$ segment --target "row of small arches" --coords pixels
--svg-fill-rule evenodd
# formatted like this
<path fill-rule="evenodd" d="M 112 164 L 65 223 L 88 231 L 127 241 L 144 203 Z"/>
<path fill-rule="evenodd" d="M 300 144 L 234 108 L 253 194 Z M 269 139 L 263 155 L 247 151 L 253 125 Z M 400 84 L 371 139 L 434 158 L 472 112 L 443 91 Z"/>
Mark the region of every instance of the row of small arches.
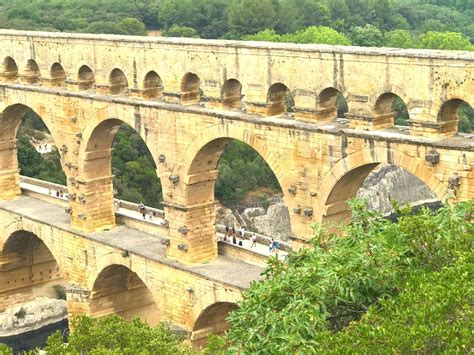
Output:
<path fill-rule="evenodd" d="M 295 104 L 291 92 L 287 86 L 282 83 L 275 83 L 269 87 L 267 95 L 267 111 L 269 115 L 278 115 L 292 110 Z M 322 111 L 327 110 L 330 118 L 341 117 L 347 110 L 347 103 L 338 89 L 330 87 L 322 90 L 318 98 L 318 109 Z M 375 115 L 391 114 L 395 115 L 405 111 L 405 119 L 408 119 L 408 112 L 405 102 L 397 95 L 391 92 L 381 94 L 375 104 L 374 110 Z M 195 73 L 186 73 L 181 80 L 181 104 L 199 104 L 201 100 L 201 80 Z M 221 94 L 222 107 L 228 109 L 242 109 L 242 84 L 236 79 L 228 79 L 222 87 Z M 161 78 L 154 70 L 145 75 L 141 95 L 145 100 L 163 99 L 163 87 Z M 109 95 L 127 95 L 129 91 L 128 81 L 122 69 L 115 68 L 110 72 L 108 91 Z M 79 90 L 85 91 L 94 89 L 96 85 L 93 71 L 86 65 L 82 65 L 77 72 L 77 83 Z M 454 99 L 446 102 L 441 109 L 438 116 L 438 121 L 451 121 L 456 120 L 458 107 L 465 102 L 459 99 Z M 57 87 L 65 87 L 68 79 L 65 71 L 62 65 L 56 61 L 50 68 L 50 86 Z M 39 67 L 35 61 L 31 59 L 27 62 L 22 78 L 29 84 L 39 83 L 42 79 Z M 19 76 L 18 66 L 12 57 L 6 57 L 3 62 L 3 80 L 14 82 L 18 80 Z M 401 108 L 400 112 L 393 112 L 397 103 Z"/>

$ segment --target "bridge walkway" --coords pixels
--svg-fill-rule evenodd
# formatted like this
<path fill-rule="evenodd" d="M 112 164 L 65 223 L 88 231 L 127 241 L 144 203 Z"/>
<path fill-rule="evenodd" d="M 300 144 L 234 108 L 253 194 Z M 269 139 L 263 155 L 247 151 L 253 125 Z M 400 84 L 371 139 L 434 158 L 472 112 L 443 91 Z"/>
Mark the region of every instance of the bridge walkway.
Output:
<path fill-rule="evenodd" d="M 221 255 L 216 259 L 203 264 L 187 265 L 166 258 L 166 246 L 161 243 L 162 238 L 125 226 L 118 226 L 109 231 L 89 233 L 79 232 L 71 227 L 69 215 L 65 213 L 64 207 L 27 196 L 22 196 L 15 200 L 0 201 L 0 209 L 43 224 L 47 224 L 85 238 L 125 251 L 168 266 L 186 271 L 216 282 L 220 284 L 227 285 L 241 289 L 247 289 L 252 281 L 262 279 L 261 273 L 264 267 Z"/>

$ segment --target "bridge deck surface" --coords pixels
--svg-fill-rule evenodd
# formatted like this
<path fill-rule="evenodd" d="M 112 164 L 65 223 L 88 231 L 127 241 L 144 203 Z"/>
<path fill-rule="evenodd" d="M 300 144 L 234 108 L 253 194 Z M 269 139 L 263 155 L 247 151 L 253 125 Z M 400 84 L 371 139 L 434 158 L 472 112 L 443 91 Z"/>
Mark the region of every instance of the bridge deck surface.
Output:
<path fill-rule="evenodd" d="M 115 247 L 146 258 L 175 268 L 184 270 L 217 282 L 244 289 L 248 288 L 251 281 L 261 279 L 262 267 L 239 260 L 221 256 L 210 262 L 203 264 L 189 266 L 166 258 L 166 247 L 160 243 L 160 238 L 150 234 L 124 226 L 118 226 L 109 231 L 92 233 L 84 233 L 71 228 L 69 215 L 65 213 L 63 207 L 26 196 L 22 196 L 15 200 L 7 201 L 0 201 L 0 209 L 20 215 L 26 218 L 50 225 L 100 243 Z"/>

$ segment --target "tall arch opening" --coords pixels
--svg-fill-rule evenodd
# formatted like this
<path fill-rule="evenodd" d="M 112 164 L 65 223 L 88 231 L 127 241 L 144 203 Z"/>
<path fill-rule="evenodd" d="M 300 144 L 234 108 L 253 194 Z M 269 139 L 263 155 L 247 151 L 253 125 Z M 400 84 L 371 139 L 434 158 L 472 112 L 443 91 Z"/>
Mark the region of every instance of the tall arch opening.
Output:
<path fill-rule="evenodd" d="M 31 59 L 29 60 L 28 60 L 26 65 L 23 77 L 25 81 L 29 84 L 35 84 L 39 82 L 40 78 L 40 71 L 39 67 L 35 61 Z"/>
<path fill-rule="evenodd" d="M 18 78 L 18 69 L 17 65 L 15 61 L 12 57 L 7 57 L 3 60 L 2 64 L 2 68 L 1 77 L 2 77 L 4 81 L 11 82 L 16 81 Z"/>
<path fill-rule="evenodd" d="M 67 284 L 63 276 L 57 261 L 44 242 L 31 232 L 21 230 L 11 234 L 4 244 L 1 250 L 0 264 L 0 268 L 2 276 L 0 279 L 0 311 L 15 304 L 20 304 L 28 302 L 38 297 L 57 298 L 65 299 L 65 294 L 62 290 Z"/>
<path fill-rule="evenodd" d="M 201 98 L 200 79 L 196 74 L 192 73 L 187 73 L 183 78 L 181 84 L 181 103 L 184 105 L 188 105 L 199 104 Z"/>
<path fill-rule="evenodd" d="M 344 118 L 348 110 L 348 105 L 346 100 L 343 94 L 338 90 L 332 87 L 322 90 L 318 98 L 318 105 L 319 113 L 324 120 L 332 120 L 338 118 Z"/>
<path fill-rule="evenodd" d="M 406 104 L 405 103 L 402 98 L 395 94 L 390 92 L 388 92 L 379 96 L 375 103 L 374 110 L 374 119 L 378 120 L 378 125 L 381 125 L 380 128 L 386 127 L 388 128 L 394 125 L 398 125 L 407 126 L 408 124 L 409 116 Z"/>
<path fill-rule="evenodd" d="M 115 264 L 107 267 L 100 272 L 93 285 L 90 300 L 90 315 L 93 317 L 99 317 L 111 314 L 116 314 L 130 321 L 137 316 L 151 325 L 155 325 L 161 321 L 162 314 L 153 297 L 153 295 L 139 276 L 134 272 L 124 266 Z"/>
<path fill-rule="evenodd" d="M 78 75 L 78 82 L 79 90 L 90 90 L 94 88 L 95 79 L 94 78 L 94 74 L 90 67 L 86 66 L 88 65 L 84 65 L 79 68 Z"/>
<path fill-rule="evenodd" d="M 138 218 L 142 218 L 138 211 L 136 206 L 126 206 L 125 202 L 142 203 L 149 207 L 157 209 L 162 209 L 162 187 L 156 171 L 156 163 L 145 142 L 133 128 L 119 119 L 109 119 L 102 122 L 93 130 L 86 146 L 86 156 L 84 168 L 84 176 L 92 183 L 85 187 L 91 193 L 90 203 L 99 203 L 99 205 L 90 205 L 90 208 L 96 208 L 101 211 L 103 218 L 91 223 L 97 223 L 101 225 L 114 224 L 116 208 L 120 207 L 114 205 L 114 195 L 121 201 L 120 206 L 129 210 L 133 210 Z M 154 219 L 156 213 L 163 217 L 162 211 L 148 209 L 146 220 Z"/>
<path fill-rule="evenodd" d="M 277 177 L 263 157 L 251 146 L 241 141 L 230 138 L 219 138 L 209 142 L 200 149 L 193 160 L 188 172 L 193 178 L 187 186 L 187 203 L 192 206 L 205 206 L 212 205 L 217 201 L 216 218 L 211 214 L 200 230 L 208 235 L 216 231 L 224 236 L 226 226 L 236 229 L 236 244 L 239 242 L 239 230 L 244 227 L 247 232 L 254 232 L 281 241 L 287 241 L 291 234 L 291 229 L 289 213 L 283 198 L 283 192 Z M 243 247 L 250 246 L 247 233 L 243 241 Z M 234 242 L 232 235 L 230 242 Z"/>
<path fill-rule="evenodd" d="M 347 203 L 348 200 L 356 196 L 365 199 L 368 204 L 368 208 L 379 212 L 386 217 L 393 217 L 394 210 L 392 204 L 395 202 L 401 205 L 410 205 L 415 208 L 423 206 L 435 208 L 439 206 L 439 199 L 429 185 L 407 170 L 397 165 L 381 163 L 369 163 L 350 170 L 336 181 L 327 197 L 325 204 L 325 212 L 323 218 L 323 222 L 328 223 L 339 223 L 347 221 L 351 216 Z"/>
<path fill-rule="evenodd" d="M 454 126 L 454 134 L 457 131 L 463 133 L 474 133 L 474 110 L 472 106 L 464 100 L 458 99 L 452 99 L 445 102 L 442 106 L 439 112 L 438 119 L 440 122 L 448 124 L 448 128 Z"/>
<path fill-rule="evenodd" d="M 117 68 L 116 68 L 111 71 L 111 72 L 109 76 L 110 94 L 113 95 L 120 95 L 127 94 L 128 92 L 128 82 L 126 77 L 123 71 Z"/>
<path fill-rule="evenodd" d="M 143 98 L 148 100 L 157 99 L 161 99 L 163 90 L 162 81 L 159 75 L 155 71 L 151 71 L 146 74 L 144 79 L 143 92 Z"/>
<path fill-rule="evenodd" d="M 202 311 L 195 323 L 192 332 L 191 339 L 194 345 L 198 347 L 206 346 L 209 334 L 213 334 L 221 336 L 230 328 L 230 324 L 227 320 L 230 313 L 239 307 L 234 303 L 224 302 L 219 302 L 207 307 Z"/>
<path fill-rule="evenodd" d="M 60 63 L 54 63 L 51 67 L 50 72 L 51 86 L 56 87 L 64 87 L 66 84 L 66 74 L 64 69 Z"/>
<path fill-rule="evenodd" d="M 268 90 L 267 99 L 267 115 L 272 116 L 280 115 L 289 112 L 293 112 L 295 104 L 294 99 L 290 91 L 287 86 L 281 83 L 275 83 L 270 86 Z"/>
<path fill-rule="evenodd" d="M 238 80 L 234 79 L 229 79 L 223 84 L 221 96 L 223 104 L 223 108 L 228 109 L 241 109 L 242 105 L 242 85 Z"/>
<path fill-rule="evenodd" d="M 66 184 L 66 178 L 61 166 L 60 157 L 55 142 L 51 133 L 46 126 L 43 120 L 32 110 L 26 106 L 17 104 L 9 107 L 2 112 L 1 116 L 3 129 L 0 134 L 0 138 L 3 148 L 0 152 L 0 163 L 1 179 L 3 188 L 0 196 L 7 199 L 16 196 L 20 193 L 19 185 L 20 181 L 20 174 L 29 177 L 50 182 L 62 184 Z"/>

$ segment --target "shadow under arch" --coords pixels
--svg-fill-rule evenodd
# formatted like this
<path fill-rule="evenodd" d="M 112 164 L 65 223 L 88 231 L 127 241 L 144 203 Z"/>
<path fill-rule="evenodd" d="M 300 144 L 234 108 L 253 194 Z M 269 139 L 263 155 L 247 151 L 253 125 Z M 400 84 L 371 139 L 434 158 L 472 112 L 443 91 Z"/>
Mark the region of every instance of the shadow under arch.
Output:
<path fill-rule="evenodd" d="M 16 226 L 18 229 L 7 236 L 6 240 L 1 244 L 0 257 L 1 262 L 0 269 L 2 276 L 0 280 L 0 311 L 15 304 L 22 303 L 30 301 L 39 296 L 51 298 L 58 298 L 58 292 L 52 287 L 58 285 L 64 287 L 67 285 L 64 270 L 61 269 L 59 261 L 53 254 L 49 246 L 34 233 L 28 230 L 22 229 L 21 226 Z"/>
<path fill-rule="evenodd" d="M 350 217 L 350 212 L 347 205 L 347 200 L 355 196 L 363 182 L 372 171 L 381 164 L 388 164 L 397 166 L 403 168 L 416 177 L 429 187 L 439 200 L 443 200 L 447 198 L 447 186 L 436 177 L 432 168 L 426 165 L 424 161 L 419 161 L 404 154 L 391 150 L 378 148 L 373 151 L 363 151 L 352 154 L 338 162 L 326 175 L 321 184 L 319 189 L 322 193 L 318 197 L 316 204 L 318 210 L 316 215 L 320 222 L 328 223 L 335 222 L 343 222 Z"/>
<path fill-rule="evenodd" d="M 66 85 L 66 73 L 63 67 L 60 63 L 56 62 L 51 65 L 50 70 L 50 80 L 51 86 L 56 87 L 65 87 Z"/>
<path fill-rule="evenodd" d="M 445 124 L 445 129 L 450 130 L 453 135 L 459 132 L 466 133 L 470 133 L 474 132 L 474 110 L 473 106 L 469 104 L 469 102 L 463 99 L 459 98 L 451 98 L 443 103 L 439 110 L 438 115 L 438 122 Z"/>
<path fill-rule="evenodd" d="M 0 76 L 4 81 L 11 82 L 16 81 L 18 78 L 18 67 L 15 61 L 12 57 L 8 56 L 6 57 L 5 57 L 2 63 L 1 72 Z"/>
<path fill-rule="evenodd" d="M 376 100 L 374 105 L 373 112 L 374 117 L 378 122 L 378 126 L 380 129 L 393 127 L 395 125 L 408 125 L 408 120 L 410 119 L 409 114 L 406 103 L 401 96 L 394 93 L 395 92 L 385 92 L 379 95 Z"/>
<path fill-rule="evenodd" d="M 201 99 L 201 80 L 198 75 L 194 73 L 188 72 L 183 77 L 181 81 L 181 103 L 184 105 L 188 105 L 199 104 Z"/>
<path fill-rule="evenodd" d="M 125 74 L 122 70 L 118 68 L 114 68 L 110 73 L 109 76 L 109 89 L 110 95 L 124 95 L 128 94 L 128 82 L 127 78 Z"/>
<path fill-rule="evenodd" d="M 78 86 L 79 90 L 90 90 L 94 88 L 95 81 L 94 74 L 92 70 L 89 66 L 85 65 L 82 65 L 79 69 L 77 74 Z"/>
<path fill-rule="evenodd" d="M 161 99 L 163 95 L 163 86 L 161 77 L 154 71 L 149 71 L 145 76 L 143 82 L 143 91 L 142 95 L 144 99 L 150 100 L 157 99 Z"/>
<path fill-rule="evenodd" d="M 29 59 L 25 67 L 23 75 L 24 80 L 29 84 L 35 84 L 39 82 L 41 76 L 39 67 L 35 60 L 31 59 Z"/>
<path fill-rule="evenodd" d="M 202 310 L 202 311 L 196 320 L 192 329 L 191 340 L 194 346 L 201 347 L 206 345 L 208 341 L 208 335 L 211 334 L 222 336 L 229 329 L 231 325 L 227 320 L 227 318 L 232 311 L 238 308 L 237 303 L 227 302 L 217 302 Z"/>
<path fill-rule="evenodd" d="M 118 264 L 112 264 L 101 270 L 97 276 L 91 288 L 90 303 L 90 316 L 97 317 L 105 316 L 109 314 L 116 314 L 128 320 L 132 320 L 136 315 L 151 325 L 157 325 L 161 320 L 163 315 L 154 298 L 153 294 L 140 277 L 126 266 Z"/>
<path fill-rule="evenodd" d="M 227 79 L 224 84 L 221 91 L 221 96 L 223 108 L 228 109 L 242 109 L 242 86 L 240 82 L 236 79 Z"/>
<path fill-rule="evenodd" d="M 326 121 L 330 121 L 337 118 L 343 118 L 348 111 L 348 106 L 347 101 L 344 96 L 342 92 L 338 89 L 334 87 L 328 87 L 323 89 L 318 96 L 318 100 L 317 107 L 322 120 Z"/>
<path fill-rule="evenodd" d="M 271 85 L 268 90 L 267 97 L 267 116 L 273 116 L 280 115 L 293 110 L 295 103 L 292 95 L 290 89 L 284 84 L 279 82 Z"/>

